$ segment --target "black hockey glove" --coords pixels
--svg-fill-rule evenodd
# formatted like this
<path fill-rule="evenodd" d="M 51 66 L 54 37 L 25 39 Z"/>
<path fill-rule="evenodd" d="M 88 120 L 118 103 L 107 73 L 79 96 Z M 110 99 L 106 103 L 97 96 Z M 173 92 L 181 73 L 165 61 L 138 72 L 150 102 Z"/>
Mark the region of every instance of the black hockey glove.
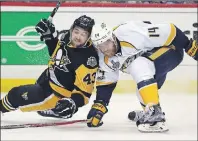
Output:
<path fill-rule="evenodd" d="M 50 39 L 57 37 L 57 30 L 56 32 L 55 27 L 53 23 L 51 23 L 46 19 L 41 19 L 41 20 L 35 27 L 35 28 L 37 32 L 38 33 L 42 36 L 40 37 L 41 41 L 46 40 L 44 41 L 48 40 L 52 40 Z"/>
<path fill-rule="evenodd" d="M 95 100 L 93 105 L 92 106 L 92 107 L 88 114 L 87 119 L 88 119 L 87 126 L 90 127 L 97 127 L 102 126 L 103 122 L 102 123 L 102 119 L 105 113 L 109 112 L 108 111 L 107 107 L 104 105 L 106 105 L 103 101 L 99 101 Z"/>
<path fill-rule="evenodd" d="M 54 109 L 51 110 L 54 112 L 54 113 L 62 118 L 67 118 L 65 119 L 70 118 L 71 118 L 75 112 L 76 113 L 78 111 L 78 107 L 77 109 L 75 102 L 70 98 L 62 98 L 62 99 L 58 101 Z"/>

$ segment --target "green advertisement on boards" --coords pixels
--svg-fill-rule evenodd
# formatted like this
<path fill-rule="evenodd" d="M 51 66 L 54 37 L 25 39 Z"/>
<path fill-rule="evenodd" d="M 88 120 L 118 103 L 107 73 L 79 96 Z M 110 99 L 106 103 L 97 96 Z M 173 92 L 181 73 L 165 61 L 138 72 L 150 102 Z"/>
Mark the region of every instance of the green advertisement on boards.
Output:
<path fill-rule="evenodd" d="M 14 11 L 16 12 L 1 12 L 1 65 L 46 65 L 48 61 L 48 53 L 47 48 L 44 42 L 41 42 L 40 39 L 39 35 L 36 33 L 35 29 L 35 25 L 38 23 L 41 18 L 46 18 L 48 17 L 50 13 L 48 12 L 18 12 Z"/>

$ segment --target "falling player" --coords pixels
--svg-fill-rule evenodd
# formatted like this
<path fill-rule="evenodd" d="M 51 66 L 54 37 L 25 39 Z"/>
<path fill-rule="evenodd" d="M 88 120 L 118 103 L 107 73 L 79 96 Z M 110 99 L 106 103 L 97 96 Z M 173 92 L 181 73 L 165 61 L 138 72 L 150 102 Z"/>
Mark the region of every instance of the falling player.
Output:
<path fill-rule="evenodd" d="M 191 39 L 189 40 L 181 30 L 173 24 L 152 24 L 149 22 L 135 22 L 131 21 L 119 25 L 112 30 L 103 23 L 93 27 L 91 38 L 94 45 L 97 49 L 99 54 L 99 71 L 97 77 L 97 95 L 93 105 L 87 117 L 91 121 L 86 124 L 90 127 L 97 127 L 103 125 L 102 118 L 107 111 L 107 107 L 109 103 L 112 93 L 117 83 L 119 74 L 119 70 L 132 76 L 137 85 L 137 94 L 140 102 L 144 110 L 143 112 L 131 112 L 129 117 L 132 121 L 136 117 L 137 121 L 136 123 L 139 130 L 143 132 L 161 132 L 169 130 L 166 124 L 165 115 L 162 110 L 159 99 L 158 91 L 162 86 L 165 81 L 168 72 L 172 71 L 175 68 L 183 61 L 184 51 L 190 56 L 196 60 L 198 60 L 198 48 L 196 40 Z M 132 116 L 137 114 L 140 116 Z"/>
<path fill-rule="evenodd" d="M 81 107 L 88 103 L 90 97 L 92 93 L 95 80 L 96 72 L 98 68 L 98 56 L 96 50 L 92 45 L 90 41 L 90 36 L 92 29 L 93 25 L 95 24 L 93 19 L 85 15 L 83 15 L 76 19 L 73 24 L 69 30 L 65 30 L 60 32 L 61 39 L 58 39 L 58 35 L 55 29 L 54 25 L 47 20 L 43 19 L 35 26 L 36 30 L 41 36 L 41 40 L 44 40 L 48 48 L 49 54 L 51 56 L 49 60 L 48 67 L 41 75 L 35 84 L 21 86 L 12 88 L 5 97 L 1 100 L 0 109 L 2 113 L 8 112 L 19 109 L 24 112 L 35 111 L 39 111 L 38 113 L 43 116 L 59 117 L 64 118 L 70 118 L 73 114 L 77 112 L 79 107 Z"/>

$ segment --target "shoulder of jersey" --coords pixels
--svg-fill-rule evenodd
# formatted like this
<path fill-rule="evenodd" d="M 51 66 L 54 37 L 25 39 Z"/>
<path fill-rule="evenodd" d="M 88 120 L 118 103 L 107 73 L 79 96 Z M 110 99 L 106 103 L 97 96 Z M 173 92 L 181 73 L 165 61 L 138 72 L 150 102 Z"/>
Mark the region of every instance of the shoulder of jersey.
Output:
<path fill-rule="evenodd" d="M 58 33 L 58 38 L 60 42 L 60 44 L 64 46 L 67 45 L 70 40 L 70 31 L 68 30 L 63 30 Z"/>
<path fill-rule="evenodd" d="M 60 32 L 59 30 L 58 39 L 63 40 L 69 36 L 70 32 L 69 30 L 61 30 Z"/>
<path fill-rule="evenodd" d="M 120 66 L 120 64 L 116 56 L 110 58 L 106 57 L 101 53 L 99 53 L 99 65 L 101 69 L 102 70 L 108 72 L 110 72 L 118 70 Z"/>

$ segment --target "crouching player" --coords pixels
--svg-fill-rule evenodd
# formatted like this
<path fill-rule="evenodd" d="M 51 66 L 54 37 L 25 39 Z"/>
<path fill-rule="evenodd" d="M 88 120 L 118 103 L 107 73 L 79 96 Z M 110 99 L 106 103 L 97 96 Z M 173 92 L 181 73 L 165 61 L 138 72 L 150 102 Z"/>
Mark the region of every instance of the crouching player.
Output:
<path fill-rule="evenodd" d="M 119 25 L 113 29 L 113 30 L 103 23 L 93 27 L 91 38 L 94 45 L 98 51 L 100 63 L 97 78 L 97 95 L 93 105 L 87 117 L 90 121 L 86 124 L 90 127 L 98 127 L 102 125 L 102 118 L 108 112 L 107 107 L 111 98 L 114 89 L 117 83 L 119 74 L 119 70 L 132 76 L 137 85 L 137 93 L 140 103 L 144 110 L 141 112 L 137 112 L 138 117 L 134 111 L 129 114 L 129 120 L 136 120 L 136 122 L 138 129 L 143 132 L 161 132 L 168 131 L 168 127 L 166 125 L 165 115 L 160 105 L 159 95 L 158 91 L 163 85 L 166 79 L 167 74 L 177 67 L 182 62 L 185 50 L 186 53 L 197 61 L 198 59 L 198 48 L 197 41 L 192 39 L 188 39 L 180 29 L 173 24 L 152 24 L 149 22 L 138 22 L 130 21 Z"/>

